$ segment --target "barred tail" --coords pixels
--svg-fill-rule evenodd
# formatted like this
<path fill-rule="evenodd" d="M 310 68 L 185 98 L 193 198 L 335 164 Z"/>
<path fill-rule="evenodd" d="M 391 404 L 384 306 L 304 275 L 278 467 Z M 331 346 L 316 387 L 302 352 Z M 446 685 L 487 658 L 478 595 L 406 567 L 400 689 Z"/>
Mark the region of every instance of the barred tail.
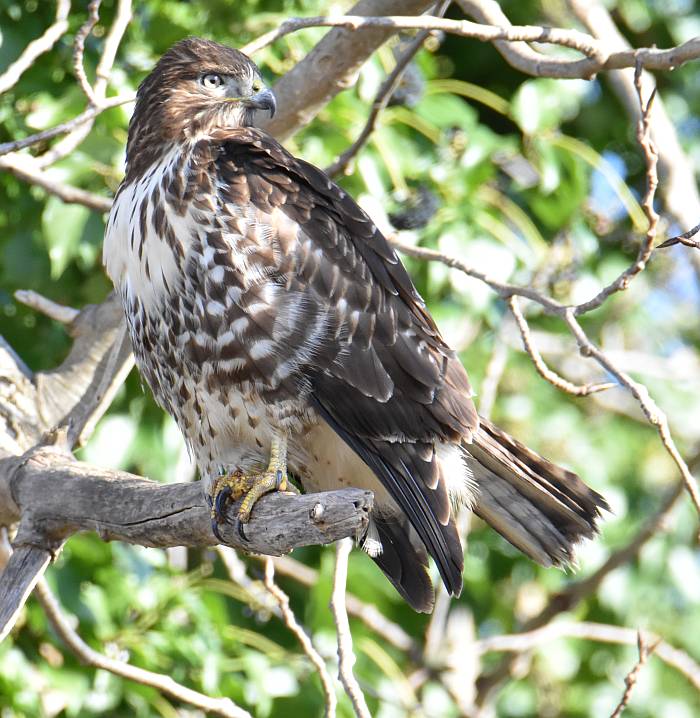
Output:
<path fill-rule="evenodd" d="M 512 544 L 534 560 L 546 566 L 562 566 L 573 562 L 575 545 L 581 540 L 595 535 L 601 510 L 609 510 L 609 506 L 602 496 L 588 487 L 577 475 L 549 462 L 483 418 L 472 443 L 464 446 L 467 461 L 473 473 L 478 489 L 475 512 Z"/>

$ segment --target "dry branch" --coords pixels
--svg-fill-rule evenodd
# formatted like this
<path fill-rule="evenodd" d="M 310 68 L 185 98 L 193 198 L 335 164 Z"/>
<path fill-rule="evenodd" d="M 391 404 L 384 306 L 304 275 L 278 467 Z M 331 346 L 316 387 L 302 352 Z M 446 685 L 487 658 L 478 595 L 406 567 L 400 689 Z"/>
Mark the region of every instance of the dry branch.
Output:
<path fill-rule="evenodd" d="M 426 40 L 431 34 L 431 30 L 422 30 L 417 35 L 402 52 L 396 61 L 395 67 L 380 86 L 373 101 L 369 115 L 362 130 L 350 147 L 346 150 L 329 166 L 324 170 L 329 176 L 333 177 L 346 171 L 351 161 L 357 154 L 366 142 L 374 130 L 380 113 L 386 108 L 393 94 L 397 88 L 406 69 L 415 55 L 421 48 Z M 442 17 L 452 2 L 448 0 L 440 5 L 435 13 L 435 17 Z"/>
<path fill-rule="evenodd" d="M 331 601 L 330 606 L 336 628 L 339 674 L 339 678 L 351 702 L 357 718 L 371 718 L 364 695 L 353 673 L 353 668 L 356 659 L 353 650 L 353 644 L 345 601 L 348 561 L 352 544 L 348 539 L 339 541 L 336 545 L 336 560 Z"/>
<path fill-rule="evenodd" d="M 74 460 L 71 455 L 55 446 L 44 446 L 29 451 L 24 456 L 0 459 L 0 484 L 13 497 L 17 512 L 4 520 L 19 521 L 19 528 L 13 544 L 19 549 L 25 547 L 36 552 L 32 567 L 37 576 L 45 566 L 48 556 L 58 550 L 66 538 L 80 531 L 96 531 L 103 540 L 117 540 L 153 547 L 189 546 L 211 546 L 217 543 L 211 529 L 211 517 L 200 483 L 161 485 L 124 472 L 102 469 Z M 370 492 L 357 489 L 298 496 L 277 494 L 266 496 L 257 504 L 246 532 L 248 540 L 244 542 L 232 525 L 237 505 L 228 508 L 229 523 L 220 528 L 225 542 L 243 550 L 274 555 L 286 553 L 299 546 L 323 544 L 362 533 L 366 528 L 372 497 Z M 8 572 L 10 566 L 0 578 L 0 593 L 13 596 L 12 605 L 22 605 L 32 578 L 27 570 L 22 573 Z M 13 556 L 25 555 L 18 550 Z"/>
<path fill-rule="evenodd" d="M 379 46 L 395 33 L 395 28 L 368 27 L 364 32 L 354 32 L 342 27 L 331 30 L 310 52 L 306 57 L 274 84 L 274 90 L 281 112 L 263 124 L 264 129 L 281 141 L 289 137 L 309 123 L 337 93 L 354 85 L 360 68 Z M 370 16 L 394 14 L 398 12 L 419 15 L 434 4 L 429 0 L 361 0 L 349 10 L 354 14 Z M 240 49 L 249 54 L 255 53 L 257 41 Z"/>
<path fill-rule="evenodd" d="M 29 43 L 18 59 L 11 64 L 0 77 L 0 94 L 5 93 L 15 85 L 26 70 L 31 67 L 39 56 L 51 50 L 55 44 L 68 30 L 68 17 L 70 10 L 70 0 L 57 0 L 56 7 L 56 13 L 54 23 L 45 31 L 41 37 Z"/>
<path fill-rule="evenodd" d="M 552 623 L 534 630 L 517 634 L 508 634 L 482 639 L 476 642 L 475 648 L 480 655 L 489 652 L 508 652 L 521 653 L 531 650 L 544 643 L 561 638 L 577 638 L 607 643 L 627 645 L 638 645 L 638 631 L 634 629 L 599 623 L 562 621 Z M 700 665 L 686 652 L 676 648 L 661 639 L 655 646 L 654 654 L 666 663 L 680 672 L 700 691 Z"/>
<path fill-rule="evenodd" d="M 86 644 L 74 629 L 45 580 L 41 578 L 36 587 L 36 595 L 53 628 L 59 637 L 77 658 L 85 664 L 114 674 L 143 685 L 150 686 L 170 697 L 198 708 L 208 713 L 226 718 L 252 718 L 248 712 L 235 705 L 229 698 L 213 698 L 178 683 L 169 676 L 149 671 L 109 657 L 96 651 Z"/>
<path fill-rule="evenodd" d="M 324 694 L 326 709 L 326 718 L 336 718 L 337 700 L 333 683 L 324 661 L 314 646 L 310 638 L 296 619 L 295 615 L 290 606 L 289 598 L 274 581 L 275 568 L 272 557 L 267 557 L 265 561 L 264 576 L 264 584 L 266 588 L 278 604 L 283 620 L 288 629 L 295 635 L 305 653 L 315 668 L 320 678 Z"/>

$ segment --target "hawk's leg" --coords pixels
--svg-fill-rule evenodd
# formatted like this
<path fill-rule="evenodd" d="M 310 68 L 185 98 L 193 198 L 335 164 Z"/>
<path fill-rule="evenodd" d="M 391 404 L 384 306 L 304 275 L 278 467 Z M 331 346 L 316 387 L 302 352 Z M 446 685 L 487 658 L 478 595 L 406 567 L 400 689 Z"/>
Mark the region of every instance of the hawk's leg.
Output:
<path fill-rule="evenodd" d="M 246 540 L 242 525 L 249 521 L 254 505 L 262 496 L 273 491 L 278 491 L 299 493 L 289 480 L 287 473 L 287 436 L 274 436 L 271 445 L 269 466 L 263 473 L 244 474 L 240 471 L 218 477 L 213 484 L 209 500 L 211 508 L 212 529 L 217 539 L 222 540 L 217 524 L 224 522 L 224 510 L 226 502 L 230 500 L 235 501 L 243 497 L 235 522 L 239 535 Z"/>

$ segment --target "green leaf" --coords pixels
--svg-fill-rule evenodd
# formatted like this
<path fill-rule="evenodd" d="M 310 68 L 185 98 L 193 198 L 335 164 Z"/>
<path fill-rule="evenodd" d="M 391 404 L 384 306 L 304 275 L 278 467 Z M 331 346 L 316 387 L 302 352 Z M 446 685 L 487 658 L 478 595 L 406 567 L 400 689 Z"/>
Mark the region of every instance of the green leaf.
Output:
<path fill-rule="evenodd" d="M 47 202 L 42 217 L 42 228 L 50 260 L 51 278 L 55 280 L 61 277 L 66 268 L 78 252 L 81 238 L 90 214 L 90 210 L 84 206 L 73 204 L 67 204 L 55 197 L 51 197 Z"/>

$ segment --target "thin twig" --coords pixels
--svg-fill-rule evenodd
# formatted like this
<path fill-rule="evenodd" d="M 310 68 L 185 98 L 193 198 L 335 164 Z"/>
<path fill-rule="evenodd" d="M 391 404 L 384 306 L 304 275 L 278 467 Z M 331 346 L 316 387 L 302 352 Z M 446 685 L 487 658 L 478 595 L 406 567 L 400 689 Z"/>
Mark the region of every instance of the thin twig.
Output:
<path fill-rule="evenodd" d="M 399 650 L 411 655 L 418 655 L 418 644 L 400 625 L 391 621 L 374 605 L 364 602 L 351 593 L 347 593 L 345 598 L 346 606 L 348 613 L 361 621 L 372 631 L 385 641 Z M 289 556 L 272 557 L 276 572 L 292 579 L 310 588 L 316 585 L 319 579 L 318 571 Z M 263 556 L 252 556 L 263 561 Z"/>
<path fill-rule="evenodd" d="M 352 548 L 352 540 L 344 539 L 336 543 L 336 560 L 331 601 L 330 606 L 336 627 L 338 648 L 339 678 L 351 702 L 357 718 L 372 718 L 363 693 L 353 673 L 353 667 L 356 661 L 345 602 L 348 562 L 350 552 Z"/>
<path fill-rule="evenodd" d="M 678 468 L 689 495 L 700 516 L 700 492 L 697 481 L 690 471 L 687 464 L 678 450 L 672 436 L 666 415 L 658 406 L 644 385 L 636 381 L 627 373 L 619 369 L 615 363 L 588 338 L 575 316 L 574 311 L 571 307 L 564 313 L 564 319 L 576 339 L 582 355 L 592 358 L 621 384 L 627 388 L 637 400 L 648 421 L 656 428 L 662 443 Z"/>
<path fill-rule="evenodd" d="M 493 347 L 480 388 L 478 409 L 481 416 L 489 419 L 495 403 L 500 382 L 504 373 L 508 357 L 508 346 L 505 340 L 508 329 L 508 315 L 504 313 L 500 321 L 498 329 L 495 333 L 493 341 Z"/>
<path fill-rule="evenodd" d="M 276 601 L 280 609 L 284 623 L 291 632 L 296 636 L 303 650 L 318 672 L 324 694 L 327 718 L 336 718 L 337 700 L 333 683 L 323 659 L 313 645 L 311 639 L 297 621 L 295 615 L 290 606 L 289 598 L 286 594 L 274 581 L 274 563 L 271 557 L 266 557 L 264 573 L 264 584 L 266 588 Z"/>
<path fill-rule="evenodd" d="M 68 30 L 68 17 L 70 10 L 70 0 L 57 0 L 55 18 L 54 22 L 41 36 L 27 45 L 19 58 L 12 63 L 0 77 L 0 94 L 5 93 L 15 85 L 26 70 L 31 67 L 39 56 L 51 50 L 55 44 Z"/>
<path fill-rule="evenodd" d="M 62 134 L 69 133 L 80 125 L 93 119 L 104 111 L 115 107 L 135 101 L 135 96 L 132 94 L 116 96 L 100 101 L 98 105 L 89 107 L 83 112 L 70 120 L 22 139 L 0 143 L 0 156 L 46 141 Z"/>
<path fill-rule="evenodd" d="M 684 491 L 684 483 L 679 481 L 665 496 L 657 510 L 634 535 L 630 541 L 610 555 L 606 561 L 592 574 L 586 578 L 573 582 L 564 590 L 552 596 L 544 608 L 527 622 L 523 628 L 523 633 L 529 633 L 551 624 L 552 619 L 563 612 L 573 610 L 583 599 L 594 594 L 607 576 L 619 567 L 632 561 L 639 553 L 641 549 L 653 536 L 657 535 L 669 518 L 678 500 Z M 492 691 L 509 673 L 513 658 L 505 658 L 494 670 L 479 678 L 477 703 L 483 705 Z M 697 460 L 693 462 L 694 468 Z"/>
<path fill-rule="evenodd" d="M 492 652 L 506 652 L 521 653 L 531 650 L 544 643 L 561 638 L 576 638 L 614 644 L 629 645 L 636 645 L 638 641 L 638 632 L 634 629 L 605 624 L 584 621 L 578 622 L 561 621 L 552 623 L 528 632 L 495 636 L 476 641 L 474 648 L 480 654 Z M 654 647 L 654 654 L 668 665 L 679 671 L 683 675 L 700 691 L 700 665 L 687 653 L 661 640 Z"/>
<path fill-rule="evenodd" d="M 581 385 L 575 384 L 562 377 L 550 368 L 546 364 L 533 340 L 528 324 L 520 308 L 517 297 L 511 296 L 508 300 L 508 304 L 520 333 L 524 347 L 531 359 L 538 373 L 548 382 L 560 390 L 575 396 L 585 396 L 612 388 L 617 385 L 613 382 L 589 383 Z"/>
<path fill-rule="evenodd" d="M 431 30 L 421 30 L 397 59 L 394 68 L 381 85 L 377 92 L 368 117 L 362 130 L 354 142 L 330 165 L 323 170 L 331 177 L 344 173 L 351 161 L 359 151 L 373 132 L 379 115 L 387 106 L 409 64 L 431 34 Z M 452 0 L 446 0 L 436 10 L 435 17 L 442 17 L 447 10 Z"/>
<path fill-rule="evenodd" d="M 644 271 L 652 254 L 659 216 L 654 207 L 654 200 L 658 183 L 658 153 L 654 142 L 651 137 L 650 117 L 657 88 L 654 88 L 648 100 L 644 101 L 642 91 L 642 63 L 638 61 L 635 69 L 634 82 L 638 95 L 641 115 L 637 129 L 637 139 L 642 149 L 646 165 L 646 189 L 642 206 L 648 221 L 648 227 L 635 261 L 612 282 L 605 287 L 592 299 L 575 307 L 575 314 L 580 315 L 599 308 L 608 297 L 617 292 L 626 290 L 634 278 Z"/>
<path fill-rule="evenodd" d="M 666 248 L 679 243 L 692 248 L 700 248 L 700 241 L 692 238 L 700 232 L 700 224 L 697 225 L 685 232 L 677 236 L 667 239 L 662 244 L 657 245 L 656 249 Z"/>
<path fill-rule="evenodd" d="M 228 698 L 213 698 L 178 683 L 169 676 L 149 671 L 132 665 L 123 661 L 116 660 L 96 651 L 86 644 L 73 628 L 69 619 L 64 613 L 45 580 L 41 579 L 36 585 L 35 594 L 56 633 L 74 655 L 85 664 L 114 674 L 145 686 L 149 686 L 177 700 L 203 710 L 225 718 L 252 718 L 248 712 L 237 706 Z"/>
<path fill-rule="evenodd" d="M 91 107 L 97 105 L 98 101 L 93 89 L 87 78 L 84 67 L 84 58 L 85 42 L 87 38 L 92 31 L 99 19 L 99 8 L 102 0 L 91 0 L 88 4 L 88 18 L 79 29 L 75 36 L 73 46 L 73 67 L 74 73 L 82 90 L 86 96 Z"/>
<path fill-rule="evenodd" d="M 80 310 L 57 303 L 32 290 L 17 290 L 14 294 L 15 298 L 23 304 L 41 313 L 50 318 L 63 324 L 71 324 L 80 313 Z"/>
<path fill-rule="evenodd" d="M 100 212 L 108 212 L 112 203 L 111 199 L 93 193 L 76 187 L 59 182 L 51 178 L 48 174 L 37 167 L 37 163 L 33 162 L 32 158 L 16 154 L 8 154 L 0 158 L 0 169 L 7 170 L 20 179 L 37 186 L 58 197 L 65 202 L 80 204 Z"/>
<path fill-rule="evenodd" d="M 488 42 L 498 40 L 536 42 L 559 45 L 577 50 L 592 60 L 598 70 L 606 61 L 608 57 L 603 47 L 592 36 L 573 30 L 532 26 L 520 26 L 500 27 L 485 25 L 464 20 L 452 20 L 423 15 L 419 17 L 399 16 L 368 17 L 346 15 L 348 16 L 323 16 L 300 18 L 291 18 L 241 49 L 247 54 L 253 54 L 285 35 L 310 27 L 344 27 L 355 31 L 372 27 L 390 28 L 396 30 L 424 30 L 439 31 Z"/>
<path fill-rule="evenodd" d="M 116 11 L 113 22 L 105 39 L 101 55 L 96 70 L 95 82 L 92 88 L 96 102 L 100 105 L 105 101 L 107 85 L 120 43 L 131 19 L 131 0 L 118 0 Z M 94 121 L 93 117 L 77 125 L 62 139 L 52 147 L 41 155 L 35 158 L 37 168 L 44 168 L 67 156 L 89 135 Z"/>
<path fill-rule="evenodd" d="M 658 646 L 660 638 L 651 644 L 648 644 L 646 639 L 640 630 L 637 634 L 638 660 L 625 678 L 625 690 L 621 699 L 609 718 L 620 718 L 623 712 L 628 705 L 633 690 L 637 682 L 640 671 L 650 656 Z"/>

